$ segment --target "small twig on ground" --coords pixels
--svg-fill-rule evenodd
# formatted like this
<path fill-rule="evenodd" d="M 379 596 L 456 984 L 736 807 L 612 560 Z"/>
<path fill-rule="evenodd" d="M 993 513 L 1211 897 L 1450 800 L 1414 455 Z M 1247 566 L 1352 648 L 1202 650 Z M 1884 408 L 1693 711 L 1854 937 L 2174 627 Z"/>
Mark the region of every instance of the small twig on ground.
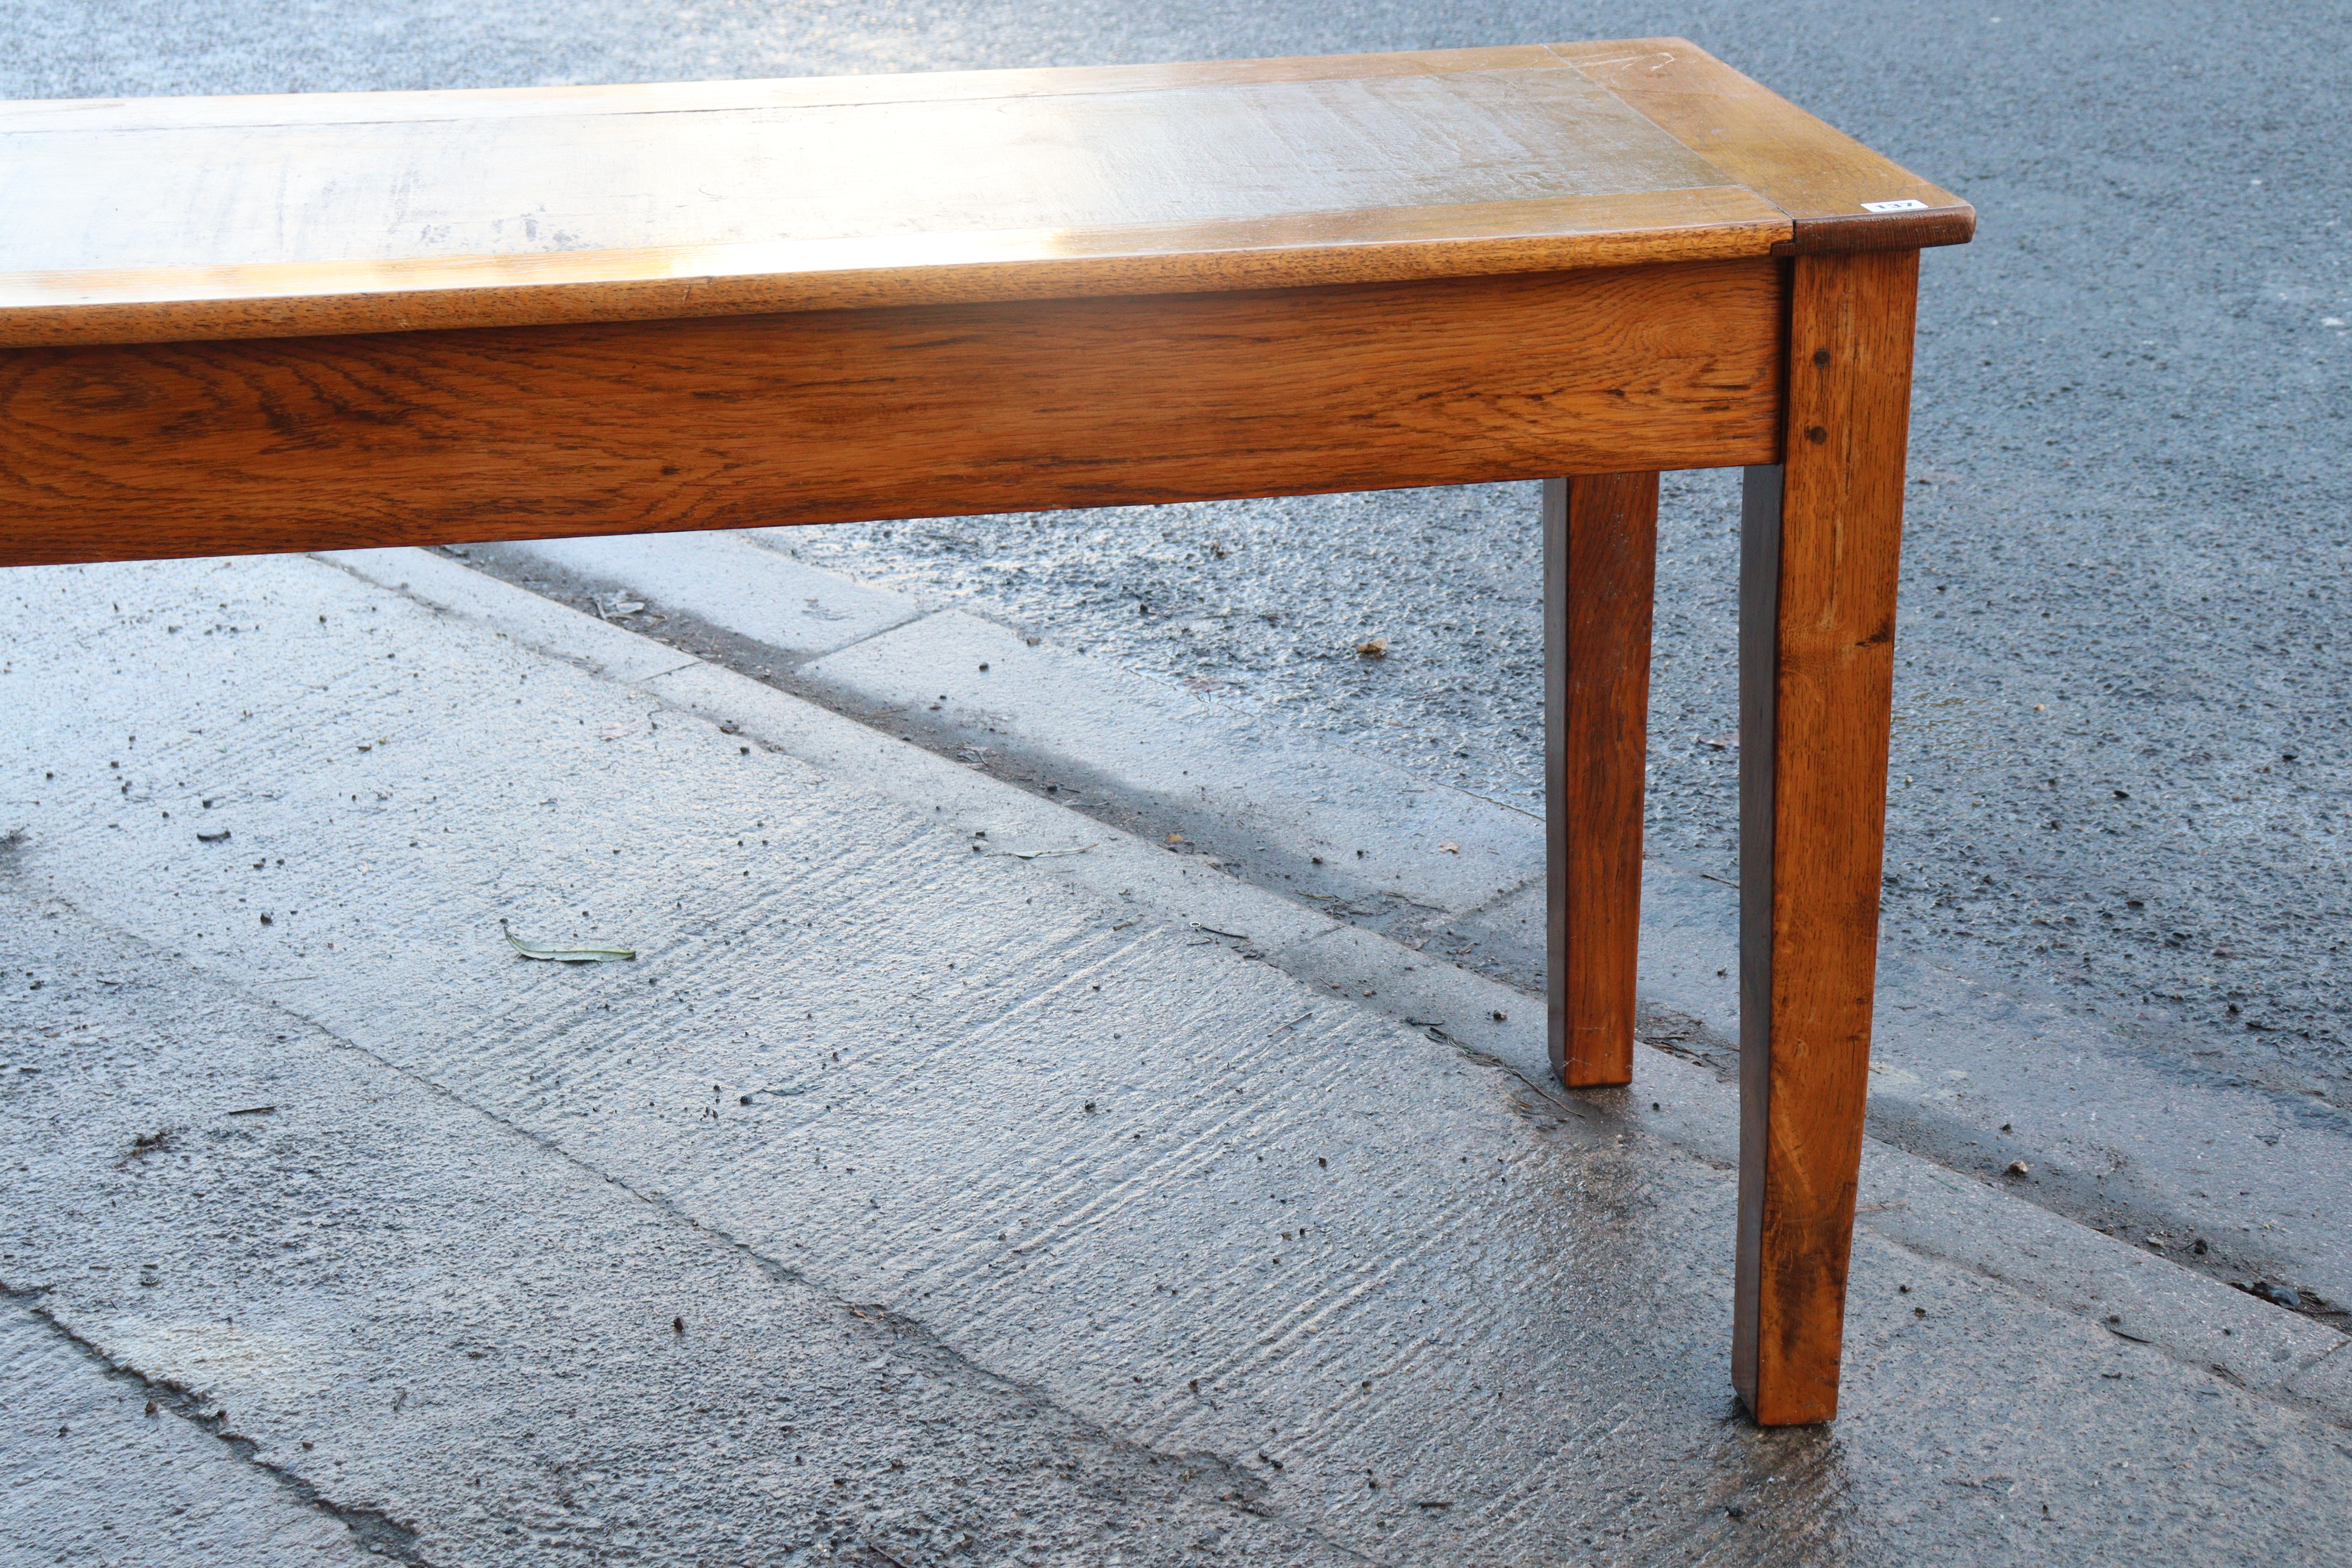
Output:
<path fill-rule="evenodd" d="M 1014 858 L 1029 860 L 1041 858 L 1082 854 L 1098 847 L 1099 841 L 1073 847 L 1041 849 L 1027 851 L 1006 850 L 1003 852 Z"/>

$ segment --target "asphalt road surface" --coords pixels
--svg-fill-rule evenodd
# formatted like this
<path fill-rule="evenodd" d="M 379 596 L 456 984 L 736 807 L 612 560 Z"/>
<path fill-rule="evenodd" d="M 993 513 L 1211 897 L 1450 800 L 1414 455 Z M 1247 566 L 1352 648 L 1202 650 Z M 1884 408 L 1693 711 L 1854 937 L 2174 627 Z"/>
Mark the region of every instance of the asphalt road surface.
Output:
<path fill-rule="evenodd" d="M 1979 238 L 1926 264 L 1899 661 L 1886 916 L 1889 946 L 2052 989 L 2181 1068 L 2352 1101 L 2352 959 L 2347 956 L 2346 597 L 2352 165 L 2342 155 L 2352 97 L 2351 8 L 1775 4 L 1633 5 L 918 4 L 190 3 L 0 3 L 0 94 L 38 97 L 453 87 L 1139 61 L 1682 33 L 1979 206 Z M 1504 487 L 811 531 L 809 557 L 880 580 L 968 595 L 974 606 L 1140 668 L 1182 677 L 1384 755 L 1422 754 L 1427 773 L 1524 804 L 1539 787 L 1538 555 L 1532 488 Z M 1733 479 L 1703 473 L 1670 480 L 1664 514 L 1652 745 L 1652 852 L 1675 864 L 1727 875 L 1733 855 Z M 1374 634 L 1392 650 L 1376 665 L 1351 651 Z"/>

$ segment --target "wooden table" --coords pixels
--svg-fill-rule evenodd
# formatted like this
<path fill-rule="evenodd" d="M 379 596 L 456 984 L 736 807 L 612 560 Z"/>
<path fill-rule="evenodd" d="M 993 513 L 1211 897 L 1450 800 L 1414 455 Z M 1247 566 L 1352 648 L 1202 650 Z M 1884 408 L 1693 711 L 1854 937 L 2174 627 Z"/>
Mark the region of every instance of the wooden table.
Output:
<path fill-rule="evenodd" d="M 1551 1054 L 1571 1087 L 1630 1081 L 1657 470 L 1746 466 L 1741 609 L 1742 1120 L 1733 1381 L 1758 1421 L 1787 1425 L 1833 1416 L 1871 1020 L 1895 595 L 1917 249 L 1969 238 L 1973 211 L 1677 38 L 1310 59 L 693 85 L 0 104 L 0 565 L 935 516 L 1544 478 Z"/>

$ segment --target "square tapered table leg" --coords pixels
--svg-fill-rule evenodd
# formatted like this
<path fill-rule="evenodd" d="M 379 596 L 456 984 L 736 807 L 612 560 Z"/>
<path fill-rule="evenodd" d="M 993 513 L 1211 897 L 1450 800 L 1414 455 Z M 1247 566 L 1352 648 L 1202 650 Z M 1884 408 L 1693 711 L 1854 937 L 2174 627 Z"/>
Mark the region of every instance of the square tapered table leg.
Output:
<path fill-rule="evenodd" d="M 1843 1313 L 1865 1106 L 1883 847 L 1895 625 L 1917 252 L 1800 255 L 1792 264 L 1784 464 L 1746 472 L 1740 620 L 1741 1147 L 1733 1360 L 1733 1382 L 1755 1419 L 1768 1426 L 1826 1421 L 1836 1415 Z"/>
<path fill-rule="evenodd" d="M 1549 1041 L 1551 1063 L 1563 1083 L 1573 1088 L 1626 1084 L 1632 1077 L 1658 475 L 1643 471 L 1550 479 L 1544 491 Z"/>

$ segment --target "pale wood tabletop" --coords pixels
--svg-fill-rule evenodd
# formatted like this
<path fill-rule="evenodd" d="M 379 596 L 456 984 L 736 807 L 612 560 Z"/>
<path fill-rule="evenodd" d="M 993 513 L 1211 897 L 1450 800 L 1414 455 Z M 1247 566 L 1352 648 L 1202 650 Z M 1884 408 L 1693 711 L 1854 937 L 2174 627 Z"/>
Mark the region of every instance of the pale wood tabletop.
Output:
<path fill-rule="evenodd" d="M 1386 281 L 1785 254 L 1793 249 L 1947 243 L 1968 237 L 1971 210 L 1678 39 L 1267 61 L 671 85 L 0 103 L 0 210 L 39 217 L 0 227 L 0 345 L 179 341 Z"/>

